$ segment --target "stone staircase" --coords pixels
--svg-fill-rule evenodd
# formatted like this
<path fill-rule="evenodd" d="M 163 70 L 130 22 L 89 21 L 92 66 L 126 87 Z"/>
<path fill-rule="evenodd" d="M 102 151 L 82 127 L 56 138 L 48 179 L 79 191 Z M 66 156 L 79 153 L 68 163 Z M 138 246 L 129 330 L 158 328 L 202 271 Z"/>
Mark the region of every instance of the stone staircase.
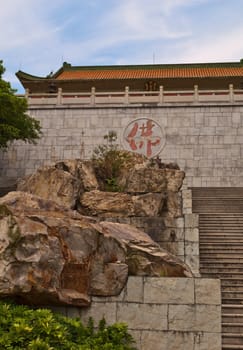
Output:
<path fill-rule="evenodd" d="M 193 212 L 199 214 L 200 255 L 200 270 L 202 277 L 220 278 L 221 282 L 222 314 L 222 350 L 243 349 L 243 188 L 195 188 L 192 190 L 193 206 Z"/>

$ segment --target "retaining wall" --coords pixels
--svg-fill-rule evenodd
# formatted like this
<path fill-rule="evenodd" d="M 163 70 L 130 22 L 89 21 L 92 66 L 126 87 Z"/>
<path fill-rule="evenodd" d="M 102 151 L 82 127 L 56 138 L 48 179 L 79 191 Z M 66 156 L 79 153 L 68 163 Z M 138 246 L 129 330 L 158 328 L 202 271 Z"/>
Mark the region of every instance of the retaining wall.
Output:
<path fill-rule="evenodd" d="M 19 141 L 9 148 L 9 152 L 0 152 L 0 187 L 15 182 L 17 178 L 33 172 L 38 167 L 49 162 L 70 158 L 90 158 L 95 146 L 104 142 L 103 137 L 110 130 L 117 131 L 118 141 L 122 146 L 123 140 L 123 133 L 128 124 L 138 118 L 151 118 L 163 128 L 165 137 L 165 144 L 160 154 L 160 158 L 165 162 L 177 162 L 186 173 L 186 182 L 189 187 L 214 187 L 243 186 L 243 106 L 239 105 L 229 104 L 218 106 L 205 103 L 187 106 L 173 103 L 173 105 L 148 107 L 149 106 L 129 106 L 119 107 L 113 106 L 85 107 L 69 105 L 59 107 L 53 106 L 30 107 L 29 111 L 30 115 L 40 120 L 43 128 L 43 136 L 38 142 L 37 146 L 25 144 Z"/>
<path fill-rule="evenodd" d="M 221 350 L 221 306 L 220 281 L 215 279 L 187 278 L 167 278 L 133 277 L 130 276 L 126 287 L 118 297 L 93 297 L 91 307 L 87 308 L 55 308 L 70 317 L 79 317 L 86 323 L 89 317 L 93 318 L 96 324 L 104 316 L 108 324 L 112 324 L 116 322 L 123 322 L 127 323 L 131 333 L 136 340 L 138 350 Z"/>

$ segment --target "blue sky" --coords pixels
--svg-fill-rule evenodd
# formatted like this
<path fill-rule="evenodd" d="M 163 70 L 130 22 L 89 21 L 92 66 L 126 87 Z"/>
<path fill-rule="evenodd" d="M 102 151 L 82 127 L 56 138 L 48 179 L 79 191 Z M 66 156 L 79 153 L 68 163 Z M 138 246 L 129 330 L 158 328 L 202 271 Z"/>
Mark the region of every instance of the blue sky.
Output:
<path fill-rule="evenodd" d="M 243 56 L 243 0 L 8 0 L 1 3 L 0 20 L 0 56 L 7 70 L 4 76 L 20 93 L 24 91 L 14 75 L 19 69 L 33 75 L 46 76 L 52 71 L 57 71 L 65 60 L 73 65 L 97 65 L 171 63 L 239 61 Z"/>

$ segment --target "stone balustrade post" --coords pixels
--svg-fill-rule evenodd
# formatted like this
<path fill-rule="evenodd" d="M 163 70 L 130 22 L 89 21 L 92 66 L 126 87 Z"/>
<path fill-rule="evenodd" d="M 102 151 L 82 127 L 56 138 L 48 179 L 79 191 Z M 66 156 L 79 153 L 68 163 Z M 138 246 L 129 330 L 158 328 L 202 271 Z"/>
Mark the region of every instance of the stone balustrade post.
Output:
<path fill-rule="evenodd" d="M 198 86 L 199 85 L 194 85 L 194 102 L 198 102 L 199 101 Z"/>
<path fill-rule="evenodd" d="M 57 101 L 57 105 L 61 105 L 62 103 L 62 88 L 58 88 Z"/>
<path fill-rule="evenodd" d="M 229 101 L 233 103 L 234 101 L 234 91 L 233 84 L 229 84 Z"/>
<path fill-rule="evenodd" d="M 159 104 L 163 104 L 164 98 L 164 90 L 163 86 L 160 86 L 159 89 Z"/>
<path fill-rule="evenodd" d="M 91 88 L 91 92 L 90 101 L 91 105 L 95 105 L 95 95 L 96 91 L 95 87 L 93 87 Z"/>
<path fill-rule="evenodd" d="M 129 104 L 129 86 L 126 86 L 125 89 L 124 103 L 127 104 Z"/>

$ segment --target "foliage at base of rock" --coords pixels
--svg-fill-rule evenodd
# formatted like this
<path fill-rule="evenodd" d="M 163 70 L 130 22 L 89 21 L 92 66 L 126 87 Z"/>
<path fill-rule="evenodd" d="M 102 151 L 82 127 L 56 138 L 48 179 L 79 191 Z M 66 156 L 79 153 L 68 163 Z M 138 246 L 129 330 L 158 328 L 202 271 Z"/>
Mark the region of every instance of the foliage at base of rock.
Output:
<path fill-rule="evenodd" d="M 54 313 L 47 309 L 38 309 L 34 310 L 22 305 L 15 305 L 11 303 L 2 301 L 0 304 L 0 349 L 5 350 L 92 350 L 136 350 L 133 344 L 134 342 L 132 336 L 128 333 L 126 324 L 116 324 L 107 326 L 105 320 L 101 320 L 96 331 L 92 319 L 91 319 L 86 327 L 78 318 L 73 319 Z"/>

